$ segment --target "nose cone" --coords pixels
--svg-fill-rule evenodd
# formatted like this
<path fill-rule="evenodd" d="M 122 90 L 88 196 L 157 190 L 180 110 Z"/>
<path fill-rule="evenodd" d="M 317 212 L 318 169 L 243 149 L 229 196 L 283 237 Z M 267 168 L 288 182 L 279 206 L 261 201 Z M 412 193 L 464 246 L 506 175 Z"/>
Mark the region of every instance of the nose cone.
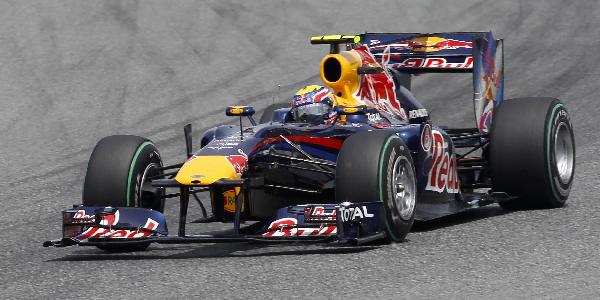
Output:
<path fill-rule="evenodd" d="M 221 179 L 239 179 L 245 167 L 247 160 L 240 162 L 227 156 L 195 156 L 185 162 L 176 175 L 175 180 L 182 185 L 210 185 Z"/>

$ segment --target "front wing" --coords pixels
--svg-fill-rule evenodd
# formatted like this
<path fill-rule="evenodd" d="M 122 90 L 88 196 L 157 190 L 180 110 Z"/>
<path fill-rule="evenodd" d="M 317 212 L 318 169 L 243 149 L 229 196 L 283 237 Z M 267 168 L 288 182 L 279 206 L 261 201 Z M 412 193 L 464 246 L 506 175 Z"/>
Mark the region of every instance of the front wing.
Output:
<path fill-rule="evenodd" d="M 326 242 L 337 241 L 344 244 L 363 244 L 386 238 L 385 227 L 385 216 L 381 202 L 365 202 L 361 203 L 323 204 L 298 205 L 278 209 L 270 220 L 262 226 L 250 226 L 241 230 L 226 234 L 180 235 L 168 235 L 166 219 L 162 213 L 150 209 L 121 207 L 78 206 L 72 209 L 63 211 L 63 238 L 44 242 L 43 247 L 63 247 L 75 245 L 86 246 L 131 246 L 150 243 L 169 244 L 198 243 L 257 242 L 277 243 L 296 242 Z"/>

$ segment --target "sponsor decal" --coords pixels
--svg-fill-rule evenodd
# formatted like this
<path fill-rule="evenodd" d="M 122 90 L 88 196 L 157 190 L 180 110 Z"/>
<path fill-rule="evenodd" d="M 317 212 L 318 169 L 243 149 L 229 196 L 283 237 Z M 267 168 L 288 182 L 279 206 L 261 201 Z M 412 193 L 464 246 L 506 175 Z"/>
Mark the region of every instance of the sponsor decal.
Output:
<path fill-rule="evenodd" d="M 206 146 L 206 148 L 214 150 L 229 149 L 235 149 L 233 148 L 239 144 L 237 143 L 215 143 L 214 145 Z"/>
<path fill-rule="evenodd" d="M 433 138 L 432 137 L 432 129 L 430 124 L 425 124 L 421 133 L 421 143 L 422 147 L 425 152 L 429 152 L 431 150 Z"/>
<path fill-rule="evenodd" d="M 358 218 L 361 219 L 366 218 L 370 218 L 374 217 L 374 214 L 368 212 L 366 206 L 348 207 L 341 206 L 339 209 L 339 217 L 343 222 L 352 221 L 353 221 Z"/>
<path fill-rule="evenodd" d="M 85 210 L 78 210 L 73 216 L 71 220 L 71 223 L 76 224 L 91 224 L 95 223 L 95 215 L 87 215 Z"/>
<path fill-rule="evenodd" d="M 346 123 L 348 124 L 343 124 L 339 126 L 348 127 L 354 127 L 356 128 L 361 127 L 365 124 L 359 123 L 348 123 L 350 124 Z"/>
<path fill-rule="evenodd" d="M 436 130 L 432 130 L 433 142 L 433 149 L 431 170 L 429 172 L 427 184 L 425 189 L 441 193 L 441 192 L 458 193 L 459 189 L 459 181 L 457 171 L 457 167 L 455 153 L 449 154 L 450 150 L 447 143 L 440 132 Z"/>
<path fill-rule="evenodd" d="M 241 142 L 240 136 L 239 134 L 237 135 L 233 135 L 225 137 L 222 139 L 218 139 L 212 140 L 209 144 L 205 146 L 206 148 L 214 150 L 229 149 L 233 149 L 238 146 Z"/>
<path fill-rule="evenodd" d="M 390 65 L 395 68 L 413 68 L 436 69 L 473 69 L 473 57 L 465 57 L 464 61 L 452 62 L 448 62 L 446 58 L 440 57 L 428 57 L 424 58 L 408 58 L 398 63 Z"/>
<path fill-rule="evenodd" d="M 231 213 L 235 213 L 236 209 L 235 200 L 236 196 L 239 192 L 239 188 L 235 188 L 235 189 L 226 190 L 223 194 L 224 206 L 224 210 Z M 244 210 L 244 204 L 242 200 L 242 213 Z"/>
<path fill-rule="evenodd" d="M 372 124 L 371 127 L 379 129 L 391 127 L 399 127 L 398 124 L 384 123 L 380 123 L 376 124 Z M 404 125 L 399 125 L 402 126 L 406 126 Z"/>
<path fill-rule="evenodd" d="M 321 226 L 318 228 L 302 228 L 298 227 L 298 223 L 297 219 L 293 218 L 282 218 L 272 222 L 269 226 L 267 232 L 263 233 L 263 236 L 272 237 L 279 237 L 284 236 L 288 237 L 293 236 L 326 236 L 331 235 L 337 233 L 337 226 Z"/>
<path fill-rule="evenodd" d="M 409 111 L 409 119 L 411 119 L 423 117 L 427 117 L 428 115 L 428 114 L 427 110 L 423 108 L 424 109 L 418 109 Z"/>
<path fill-rule="evenodd" d="M 90 238 L 140 238 L 150 236 L 152 233 L 149 231 L 139 229 L 137 230 L 117 230 L 95 227 L 90 227 L 85 230 L 81 235 L 76 238 L 81 239 L 79 240 Z M 118 210 L 112 215 L 105 215 L 100 222 L 101 225 L 112 226 L 117 225 L 119 218 L 119 212 Z M 159 223 L 151 218 L 148 218 L 144 226 L 142 226 L 143 229 L 154 230 L 158 227 Z"/>
<path fill-rule="evenodd" d="M 381 43 L 381 41 L 379 40 L 373 39 L 375 40 L 371 40 L 369 44 L 370 46 L 377 45 Z"/>
<path fill-rule="evenodd" d="M 335 222 L 336 218 L 336 209 L 332 208 L 328 210 L 322 206 L 307 206 L 304 211 L 304 220 L 306 223 L 315 222 Z"/>
<path fill-rule="evenodd" d="M 239 176 L 246 170 L 248 163 L 248 158 L 246 154 L 241 149 L 237 149 L 240 154 L 241 155 L 230 155 L 226 157 L 227 159 L 233 167 L 235 172 L 235 175 Z"/>
<path fill-rule="evenodd" d="M 367 117 L 370 122 L 377 122 L 382 120 L 382 118 L 380 114 L 378 113 L 369 113 L 368 112 Z"/>

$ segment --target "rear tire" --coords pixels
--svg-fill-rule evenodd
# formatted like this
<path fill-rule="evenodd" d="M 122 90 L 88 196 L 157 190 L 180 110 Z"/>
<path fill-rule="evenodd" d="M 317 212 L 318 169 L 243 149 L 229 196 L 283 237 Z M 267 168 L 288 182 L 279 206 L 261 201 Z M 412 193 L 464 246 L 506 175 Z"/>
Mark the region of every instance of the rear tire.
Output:
<path fill-rule="evenodd" d="M 164 189 L 155 188 L 150 185 L 149 177 L 160 174 L 158 168 L 162 167 L 162 162 L 158 151 L 152 142 L 142 137 L 127 135 L 117 135 L 104 138 L 98 142 L 92 153 L 88 164 L 83 191 L 83 204 L 91 206 L 134 207 L 140 207 L 163 211 L 164 207 L 164 199 L 160 196 L 164 195 Z M 135 246 L 99 246 L 100 249 L 111 251 L 133 251 L 146 249 L 149 244 Z"/>
<path fill-rule="evenodd" d="M 490 168 L 492 180 L 492 187 L 495 192 L 504 192 L 517 198 L 498 203 L 506 209 L 556 208 L 563 206 L 568 198 L 573 180 L 575 169 L 575 148 L 573 131 L 568 112 L 562 103 L 558 99 L 550 98 L 521 98 L 504 101 L 495 113 L 490 134 Z"/>
<path fill-rule="evenodd" d="M 416 181 L 414 165 L 410 152 L 403 140 L 393 133 L 384 131 L 360 132 L 347 138 L 337 158 L 335 198 L 337 203 L 348 202 L 355 203 L 359 202 L 382 201 L 385 214 L 385 225 L 388 237 L 392 241 L 399 242 L 403 241 L 410 230 L 414 221 L 416 202 Z"/>
<path fill-rule="evenodd" d="M 287 103 L 276 103 L 269 105 L 263 112 L 260 119 L 259 124 L 267 123 L 272 121 L 273 117 L 273 114 L 275 110 L 283 108 L 288 108 L 291 106 Z"/>

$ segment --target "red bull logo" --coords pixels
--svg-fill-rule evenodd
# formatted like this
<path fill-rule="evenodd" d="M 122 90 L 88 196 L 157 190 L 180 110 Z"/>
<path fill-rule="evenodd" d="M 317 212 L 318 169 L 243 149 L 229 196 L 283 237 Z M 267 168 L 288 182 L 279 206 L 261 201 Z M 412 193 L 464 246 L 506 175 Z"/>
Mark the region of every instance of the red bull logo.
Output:
<path fill-rule="evenodd" d="M 443 50 L 451 50 L 463 48 L 471 49 L 473 46 L 472 42 L 463 41 L 454 39 L 448 39 L 440 37 L 432 36 L 424 36 L 422 37 L 417 37 L 413 39 L 403 41 L 395 42 L 391 44 L 378 46 L 372 46 L 373 49 L 383 50 L 384 48 L 388 46 L 396 50 L 411 50 L 415 52 L 423 52 L 428 53 L 435 52 Z"/>
<path fill-rule="evenodd" d="M 433 130 L 433 143 L 432 166 L 428 176 L 427 184 L 425 189 L 441 193 L 441 192 L 458 193 L 460 188 L 455 155 L 449 153 L 448 144 L 444 139 L 441 133 L 437 130 Z"/>
<path fill-rule="evenodd" d="M 270 237 L 279 237 L 283 236 L 287 237 L 292 236 L 325 236 L 332 235 L 337 233 L 337 226 L 322 226 L 319 228 L 297 228 L 298 221 L 294 218 L 282 218 L 272 222 L 269 226 L 266 233 L 263 233 L 263 236 Z"/>
<path fill-rule="evenodd" d="M 153 230 L 158 228 L 159 223 L 149 217 L 142 228 L 135 230 L 116 229 L 93 227 L 89 227 L 77 237 L 79 240 L 90 238 L 139 238 L 151 236 Z M 100 221 L 100 224 L 106 226 L 113 226 L 118 224 L 119 220 L 119 211 L 117 210 L 114 214 L 104 215 Z M 84 215 L 85 211 L 83 211 Z"/>
<path fill-rule="evenodd" d="M 456 62 L 449 62 L 446 58 L 440 57 L 428 57 L 408 58 L 398 63 L 390 65 L 391 67 L 398 68 L 412 68 L 435 69 L 473 69 L 473 57 L 468 56 Z"/>
<path fill-rule="evenodd" d="M 85 210 L 79 210 L 73 215 L 72 219 L 66 219 L 63 221 L 68 223 L 68 222 L 80 224 L 95 223 L 95 215 L 87 215 Z"/>
<path fill-rule="evenodd" d="M 246 154 L 240 149 L 237 151 L 241 154 L 239 155 L 230 155 L 226 157 L 229 162 L 233 167 L 235 172 L 235 175 L 241 175 L 246 169 L 248 165 L 248 158 Z"/>
<path fill-rule="evenodd" d="M 224 210 L 230 213 L 235 213 L 236 211 L 236 197 L 239 193 L 240 191 L 239 187 L 234 189 L 226 190 L 223 194 L 222 193 L 224 204 Z M 242 201 L 241 205 L 241 211 L 244 212 L 244 201 Z"/>
<path fill-rule="evenodd" d="M 334 208 L 327 209 L 322 206 L 307 206 L 304 211 L 304 222 L 308 223 L 309 222 L 334 222 L 336 219 L 336 209 Z"/>

